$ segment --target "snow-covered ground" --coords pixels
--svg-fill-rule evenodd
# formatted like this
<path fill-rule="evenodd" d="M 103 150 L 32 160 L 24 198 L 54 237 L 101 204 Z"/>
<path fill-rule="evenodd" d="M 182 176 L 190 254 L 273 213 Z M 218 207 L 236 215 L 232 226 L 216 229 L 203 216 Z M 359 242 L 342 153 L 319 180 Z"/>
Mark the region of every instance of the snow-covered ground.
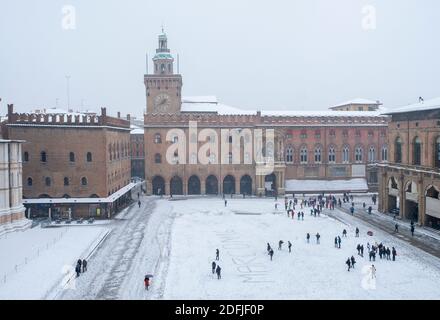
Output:
<path fill-rule="evenodd" d="M 21 232 L 10 233 L 0 238 L 0 299 L 44 299 L 50 294 L 60 289 L 62 284 L 66 282 L 73 275 L 75 263 L 79 258 L 84 259 L 106 234 L 108 229 L 101 227 L 90 226 L 82 228 L 61 227 L 55 228 L 43 228 L 37 227 Z"/>
<path fill-rule="evenodd" d="M 440 298 L 440 260 L 416 248 L 397 238 L 374 228 L 355 218 L 345 219 L 346 214 L 336 210 L 332 212 L 338 220 L 325 215 L 315 218 L 306 209 L 304 221 L 293 220 L 285 214 L 283 201 L 279 201 L 278 211 L 274 209 L 274 199 L 229 199 L 225 209 L 223 199 L 190 199 L 192 200 L 169 202 L 161 199 L 154 214 L 160 214 L 161 203 L 166 202 L 166 206 L 172 206 L 175 217 L 172 229 L 169 262 L 165 258 L 161 263 L 166 265 L 167 272 L 154 278 L 152 289 L 146 298 L 183 299 L 436 299 Z M 382 242 L 387 246 L 396 248 L 398 254 L 396 262 L 378 259 L 371 263 L 364 252 L 364 258 L 357 255 L 357 243 L 364 244 L 365 252 L 367 243 Z M 222 269 L 222 279 L 218 280 L 211 272 L 211 264 L 215 259 L 215 248 L 220 250 L 220 265 Z M 348 232 L 348 238 L 342 238 L 342 249 L 334 248 L 334 238 L 345 228 Z M 346 259 L 354 255 L 357 262 L 354 270 L 347 272 Z M 268 241 L 275 251 L 272 262 L 267 254 L 266 247 Z M 377 270 L 376 282 L 371 280 L 370 267 L 373 263 Z M 293 245 L 292 254 L 287 251 L 287 243 L 290 239 Z M 321 243 L 317 245 L 315 235 L 318 231 L 321 236 Z M 285 242 L 281 251 L 277 250 L 279 239 Z M 360 238 L 355 238 L 355 227 L 360 228 Z M 310 243 L 306 242 L 306 232 L 312 234 Z M 375 234 L 371 237 L 366 234 L 370 230 Z M 159 289 L 154 282 L 162 283 Z"/>

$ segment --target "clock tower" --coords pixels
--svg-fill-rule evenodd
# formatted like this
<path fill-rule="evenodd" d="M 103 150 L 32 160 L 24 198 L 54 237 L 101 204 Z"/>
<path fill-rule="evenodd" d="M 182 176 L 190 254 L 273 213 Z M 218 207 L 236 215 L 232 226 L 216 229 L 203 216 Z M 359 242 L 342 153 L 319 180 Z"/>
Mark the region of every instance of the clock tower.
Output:
<path fill-rule="evenodd" d="M 154 73 L 144 75 L 144 82 L 146 89 L 146 93 L 147 113 L 179 113 L 181 109 L 181 99 L 182 77 L 178 74 L 174 74 L 173 69 L 174 59 L 167 46 L 167 37 L 162 28 L 162 32 L 158 38 L 158 48 L 156 49 L 156 53 L 152 60 L 154 65 Z"/>

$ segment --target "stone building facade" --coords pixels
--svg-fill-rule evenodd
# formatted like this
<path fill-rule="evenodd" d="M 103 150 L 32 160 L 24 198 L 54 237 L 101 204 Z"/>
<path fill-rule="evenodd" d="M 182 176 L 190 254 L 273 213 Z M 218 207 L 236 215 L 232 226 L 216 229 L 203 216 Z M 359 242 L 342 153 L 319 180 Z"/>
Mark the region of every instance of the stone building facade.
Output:
<path fill-rule="evenodd" d="M 2 130 L 7 138 L 17 140 L 24 140 L 22 148 L 23 170 L 23 198 L 27 199 L 82 198 L 91 198 L 102 199 L 110 196 L 130 183 L 131 175 L 130 146 L 130 122 L 125 119 L 107 116 L 105 107 L 101 109 L 101 115 L 88 115 L 67 113 L 63 114 L 36 113 L 26 114 L 15 113 L 12 105 L 8 105 L 8 121 L 2 124 Z M 80 208 L 76 207 L 77 214 L 90 215 L 89 207 Z M 43 205 L 39 208 L 35 208 L 34 212 L 45 211 L 48 206 Z M 103 213 L 106 208 L 101 208 L 98 212 Z"/>
<path fill-rule="evenodd" d="M 143 128 L 138 127 L 134 125 L 131 126 L 130 139 L 131 143 L 130 144 L 131 168 L 131 176 L 140 178 L 145 179 L 145 157 L 144 132 Z"/>
<path fill-rule="evenodd" d="M 6 232 L 14 230 L 22 230 L 30 226 L 30 221 L 25 218 L 25 209 L 22 202 L 22 167 L 21 146 L 23 141 L 8 140 L 0 139 L 0 235 Z"/>
<path fill-rule="evenodd" d="M 388 113 L 391 117 L 388 139 L 390 163 L 378 165 L 380 171 L 379 208 L 380 212 L 389 212 L 397 209 L 401 218 L 412 220 L 420 224 L 440 229 L 440 200 L 439 196 L 440 186 L 440 97 L 429 101 L 425 101 L 412 105 L 400 108 Z"/>
<path fill-rule="evenodd" d="M 154 58 L 155 74 L 145 76 L 147 99 L 146 113 L 144 117 L 144 140 L 146 152 L 145 161 L 145 174 L 148 194 L 228 194 L 233 193 L 262 195 L 267 194 L 280 194 L 309 191 L 301 189 L 301 181 L 313 179 L 317 181 L 315 192 L 329 190 L 319 190 L 319 180 L 346 181 L 345 186 L 333 191 L 354 191 L 351 183 L 354 178 L 363 179 L 365 183 L 364 191 L 377 188 L 377 168 L 366 164 L 387 161 L 387 133 L 388 117 L 381 115 L 377 109 L 380 103 L 376 102 L 373 111 L 260 111 L 241 110 L 220 104 L 211 97 L 180 100 L 181 76 L 173 74 L 173 60 L 168 48 L 163 46 L 167 36 L 163 33 L 159 38 L 159 52 L 166 49 L 167 58 L 165 62 Z M 250 143 L 255 150 L 254 141 L 255 133 L 260 129 L 264 131 L 274 129 L 274 142 L 261 149 L 263 156 L 273 156 L 273 172 L 264 175 L 259 169 L 259 163 L 252 152 L 246 151 L 245 144 Z M 232 146 L 233 134 L 236 130 L 239 134 L 246 133 L 241 136 L 240 156 L 241 162 L 233 163 L 231 149 L 221 148 L 221 141 L 228 141 Z M 203 155 L 209 157 L 209 161 L 201 164 L 198 152 L 207 142 L 213 143 L 213 147 Z M 179 145 L 184 140 L 187 147 L 178 151 L 174 150 L 173 144 Z M 190 123 L 196 123 L 199 131 L 195 135 L 191 132 Z M 204 129 L 211 129 L 209 137 L 203 136 Z M 190 150 L 190 142 L 197 146 L 196 150 Z M 174 129 L 181 129 L 180 133 L 172 134 Z M 225 134 L 222 130 L 235 130 Z M 172 149 L 174 153 L 166 155 Z M 173 84 L 175 79 L 179 79 L 177 83 Z"/>

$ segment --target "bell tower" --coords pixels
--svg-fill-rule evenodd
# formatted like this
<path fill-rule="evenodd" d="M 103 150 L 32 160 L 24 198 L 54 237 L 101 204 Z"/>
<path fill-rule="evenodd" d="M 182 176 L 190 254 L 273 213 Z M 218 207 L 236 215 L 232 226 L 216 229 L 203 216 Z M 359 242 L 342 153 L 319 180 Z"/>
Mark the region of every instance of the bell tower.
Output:
<path fill-rule="evenodd" d="M 154 74 L 144 74 L 144 82 L 146 89 L 146 95 L 147 113 L 179 113 L 181 109 L 181 98 L 182 78 L 180 74 L 174 74 L 174 59 L 168 48 L 167 37 L 162 27 L 162 32 L 158 38 L 158 47 L 155 55 L 153 58 Z"/>

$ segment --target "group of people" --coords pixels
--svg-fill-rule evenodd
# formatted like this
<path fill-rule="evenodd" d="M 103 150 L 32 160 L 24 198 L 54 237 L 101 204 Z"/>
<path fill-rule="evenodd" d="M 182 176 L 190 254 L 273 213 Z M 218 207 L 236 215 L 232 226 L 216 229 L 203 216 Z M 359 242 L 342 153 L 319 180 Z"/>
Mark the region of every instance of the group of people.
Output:
<path fill-rule="evenodd" d="M 77 264 L 75 268 L 75 271 L 78 278 L 82 272 L 83 273 L 87 271 L 87 262 L 84 258 L 83 260 L 79 259 L 78 258 Z"/>
<path fill-rule="evenodd" d="M 211 266 L 212 268 L 212 274 L 217 274 L 217 279 L 221 279 L 221 268 L 219 264 L 214 261 L 213 261 Z M 215 260 L 218 261 L 220 260 L 219 255 L 219 250 L 217 247 L 216 252 L 216 256 Z"/>
<path fill-rule="evenodd" d="M 396 259 L 397 252 L 395 248 L 390 249 L 389 247 L 385 247 L 382 243 L 378 244 L 372 245 L 370 250 L 370 245 L 371 244 L 367 243 L 367 247 L 369 251 L 369 258 L 370 262 L 371 260 L 375 261 L 376 257 L 376 254 L 379 254 L 380 259 L 383 259 L 395 261 Z"/>
<path fill-rule="evenodd" d="M 267 245 L 267 252 L 270 257 L 271 262 L 273 259 L 274 252 L 270 244 L 268 242 Z M 278 250 L 282 250 L 282 246 L 284 243 L 284 241 L 283 240 L 279 240 L 278 245 Z M 292 244 L 289 240 L 288 243 L 288 250 L 291 254 Z"/>

